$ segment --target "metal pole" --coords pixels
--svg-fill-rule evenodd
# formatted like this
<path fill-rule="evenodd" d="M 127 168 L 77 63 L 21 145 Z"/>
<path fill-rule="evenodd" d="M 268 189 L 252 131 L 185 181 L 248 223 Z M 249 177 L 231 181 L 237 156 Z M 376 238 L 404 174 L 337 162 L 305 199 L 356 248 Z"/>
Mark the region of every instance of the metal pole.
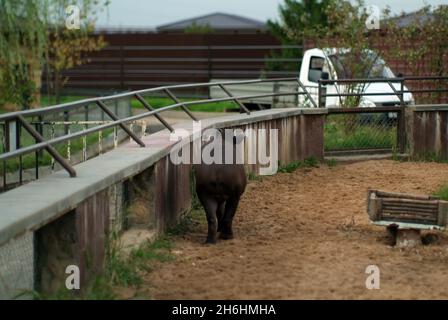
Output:
<path fill-rule="evenodd" d="M 17 121 L 16 124 L 16 130 L 15 134 L 16 138 L 16 147 L 15 145 L 16 150 L 20 149 L 20 141 L 21 137 L 20 136 L 21 126 L 20 121 Z M 20 156 L 19 157 L 19 183 L 22 184 L 23 178 L 23 159 L 22 155 Z"/>
<path fill-rule="evenodd" d="M 49 145 L 45 146 L 45 148 L 50 155 L 67 170 L 71 178 L 72 177 L 76 177 L 76 173 L 74 169 L 72 167 L 57 151 L 53 146 Z M 17 117 L 18 123 L 20 123 L 28 132 L 33 138 L 39 142 L 44 142 L 45 140 L 23 117 L 22 115 L 18 115 Z"/>
<path fill-rule="evenodd" d="M 154 111 L 154 108 L 148 103 L 144 99 L 144 98 L 137 93 L 135 96 L 137 99 L 146 109 L 150 111 Z M 157 113 L 153 115 L 171 132 L 172 132 L 175 130 Z"/>
<path fill-rule="evenodd" d="M 5 121 L 4 125 L 3 126 L 3 151 L 4 153 L 9 152 L 8 141 L 9 132 L 9 128 L 8 121 Z M 6 160 L 4 160 L 3 163 L 3 191 L 6 191 L 6 183 L 7 185 L 6 173 L 7 169 Z"/>
<path fill-rule="evenodd" d="M 306 88 L 301 81 L 297 78 L 296 80 L 299 86 L 307 96 L 309 100 L 310 100 L 313 105 L 313 106 L 317 108 L 318 106 L 315 101 L 310 94 Z M 320 93 L 320 90 L 319 91 Z"/>
<path fill-rule="evenodd" d="M 198 121 L 196 117 L 189 111 L 185 104 L 182 103 L 169 89 L 165 88 L 164 90 L 167 95 L 174 101 L 176 102 L 174 103 L 180 104 L 181 108 L 195 121 Z"/>
<path fill-rule="evenodd" d="M 145 147 L 145 143 L 132 132 L 127 126 L 122 123 L 119 123 L 120 127 L 136 142 L 142 147 Z M 114 113 L 110 111 L 106 105 L 100 99 L 98 102 L 97 100 L 97 105 L 111 118 L 115 121 L 120 120 Z"/>
<path fill-rule="evenodd" d="M 236 98 L 234 98 L 234 102 L 238 104 L 240 108 L 240 110 L 245 110 L 243 111 L 247 113 L 246 114 L 250 115 L 250 111 L 245 107 L 243 103 L 242 103 Z M 221 84 L 219 84 L 219 87 L 230 97 L 235 97 Z"/>
<path fill-rule="evenodd" d="M 36 150 L 35 155 L 35 178 L 36 180 L 39 179 L 39 157 L 41 150 Z M 36 132 L 38 132 L 42 135 L 39 131 L 39 123 L 35 123 L 35 128 Z M 38 143 L 38 141 L 39 140 L 35 139 L 35 142 Z"/>
<path fill-rule="evenodd" d="M 322 96 L 321 92 L 322 88 L 321 82 L 322 81 L 318 80 L 318 107 L 321 108 L 322 106 Z"/>
<path fill-rule="evenodd" d="M 404 79 L 400 79 L 400 114 L 399 121 L 397 129 L 400 133 L 400 138 L 398 148 L 400 153 L 404 153 L 405 149 L 406 140 L 405 125 L 405 113 L 404 92 L 403 94 L 404 86 Z"/>

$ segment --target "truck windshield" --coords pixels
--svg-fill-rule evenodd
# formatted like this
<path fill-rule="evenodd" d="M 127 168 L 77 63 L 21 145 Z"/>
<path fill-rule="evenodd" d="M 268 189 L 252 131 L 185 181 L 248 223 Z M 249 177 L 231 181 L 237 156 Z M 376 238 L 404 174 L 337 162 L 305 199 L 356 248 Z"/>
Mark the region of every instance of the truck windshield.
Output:
<path fill-rule="evenodd" d="M 384 60 L 373 53 L 370 53 L 362 56 L 360 60 L 356 65 L 348 61 L 353 61 L 353 57 L 346 54 L 330 55 L 329 58 L 333 65 L 335 69 L 338 79 L 368 78 L 391 78 L 395 77 L 395 76 L 391 69 L 386 65 Z"/>

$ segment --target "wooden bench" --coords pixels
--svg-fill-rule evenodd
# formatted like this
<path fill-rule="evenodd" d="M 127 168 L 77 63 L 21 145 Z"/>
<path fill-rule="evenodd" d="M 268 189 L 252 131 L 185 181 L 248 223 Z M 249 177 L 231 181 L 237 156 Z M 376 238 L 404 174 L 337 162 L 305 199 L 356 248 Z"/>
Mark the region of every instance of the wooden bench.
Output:
<path fill-rule="evenodd" d="M 412 246 L 421 244 L 420 234 L 421 230 L 443 230 L 447 224 L 448 218 L 448 201 L 441 200 L 437 197 L 433 196 L 396 193 L 374 190 L 368 190 L 367 211 L 370 219 L 373 224 L 382 226 L 386 226 L 388 231 L 393 238 L 396 245 L 401 246 Z"/>

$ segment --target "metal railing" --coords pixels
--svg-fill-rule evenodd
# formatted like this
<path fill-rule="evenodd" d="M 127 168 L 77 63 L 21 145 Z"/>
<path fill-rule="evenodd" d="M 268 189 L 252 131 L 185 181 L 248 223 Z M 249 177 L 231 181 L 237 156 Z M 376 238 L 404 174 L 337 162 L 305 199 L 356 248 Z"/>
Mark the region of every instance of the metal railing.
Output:
<path fill-rule="evenodd" d="M 194 121 L 198 120 L 188 108 L 192 105 L 199 105 L 214 102 L 234 101 L 242 113 L 251 114 L 241 101 L 245 99 L 294 95 L 306 95 L 316 108 L 318 106 L 298 78 L 282 78 L 278 79 L 263 79 L 239 81 L 228 81 L 208 83 L 177 85 L 154 88 L 122 93 L 108 96 L 93 98 L 42 108 L 8 113 L 0 115 L 0 124 L 3 128 L 5 143 L 5 152 L 0 155 L 0 159 L 3 163 L 3 175 L 4 187 L 6 183 L 6 160 L 19 157 L 21 163 L 21 157 L 34 152 L 38 159 L 38 153 L 44 149 L 69 173 L 70 177 L 76 177 L 76 171 L 72 166 L 56 149 L 53 145 L 65 142 L 107 129 L 119 127 L 133 140 L 143 148 L 146 144 L 126 124 L 154 115 L 170 132 L 174 131 L 173 127 L 161 116 L 162 112 L 176 108 L 180 108 Z M 81 131 L 72 133 L 68 132 L 61 136 L 45 140 L 38 126 L 44 123 L 43 117 L 52 114 L 64 114 L 64 120 L 68 121 L 68 112 L 83 107 L 88 107 L 92 104 L 107 115 L 111 120 L 91 128 L 85 128 Z M 262 94 L 238 96 L 234 96 L 226 87 L 233 85 L 262 83 L 263 82 L 291 82 L 297 84 L 296 89 L 286 92 L 274 92 Z M 205 87 L 209 88 L 214 86 L 218 87 L 229 97 L 188 101 L 182 101 L 171 91 L 177 89 Z M 147 110 L 143 113 L 120 118 L 110 109 L 107 103 L 125 98 L 130 99 L 136 99 Z M 9 135 L 13 125 L 19 138 L 20 134 L 20 128 L 24 128 L 29 135 L 34 139 L 34 143 L 27 146 L 20 146 L 20 138 L 13 151 L 9 142 Z M 143 96 L 155 93 L 163 93 L 173 101 L 170 105 L 155 109 Z M 37 121 L 27 121 L 27 118 L 37 118 Z M 20 163 L 19 170 L 21 175 L 22 167 Z M 39 161 L 36 160 L 36 167 Z"/>
<path fill-rule="evenodd" d="M 406 77 L 386 78 L 373 78 L 343 79 L 320 79 L 318 82 L 318 90 L 319 94 L 318 98 L 319 106 L 321 106 L 327 97 L 339 97 L 342 105 L 342 97 L 378 96 L 390 95 L 392 93 L 376 92 L 364 92 L 362 89 L 361 92 L 346 92 L 326 93 L 325 86 L 335 84 L 360 84 L 383 83 L 387 83 L 392 90 L 393 94 L 397 96 L 400 102 L 400 106 L 405 106 L 404 98 L 404 94 L 409 93 L 415 94 L 430 93 L 448 93 L 448 87 L 442 88 L 409 89 L 405 90 L 406 82 L 413 81 L 421 81 L 419 82 L 428 81 L 448 81 L 448 76 L 404 76 Z M 392 85 L 395 83 L 399 83 L 400 89 L 398 90 Z"/>
<path fill-rule="evenodd" d="M 318 81 L 318 103 L 319 107 L 326 107 L 326 102 L 328 97 L 335 97 L 339 98 L 339 108 L 328 108 L 328 118 L 332 115 L 340 115 L 336 122 L 338 122 L 340 127 L 339 131 L 345 131 L 352 136 L 356 136 L 356 129 L 363 127 L 370 126 L 372 128 L 370 136 L 364 140 L 372 140 L 372 136 L 379 140 L 389 141 L 388 143 L 379 141 L 376 143 L 367 143 L 364 141 L 357 141 L 358 148 L 352 146 L 350 151 L 366 151 L 366 149 L 372 149 L 372 151 L 384 151 L 396 148 L 396 151 L 401 153 L 405 152 L 406 141 L 405 126 L 405 108 L 410 102 L 405 100 L 405 93 L 411 93 L 412 95 L 426 93 L 436 94 L 448 93 L 448 76 L 407 76 L 409 77 L 364 79 L 322 79 Z M 347 102 L 342 98 L 353 97 L 386 96 L 395 95 L 398 99 L 398 103 L 387 103 L 387 106 L 363 107 L 344 106 Z M 334 84 L 351 85 L 368 84 L 373 83 L 387 83 L 393 92 L 366 92 L 364 87 L 360 86 L 351 89 L 355 92 L 351 92 L 345 88 L 342 89 Z M 447 86 L 443 88 L 406 89 L 406 81 L 431 81 L 446 82 Z M 331 144 L 326 146 L 327 151 L 337 152 L 346 150 L 341 150 Z M 327 94 L 326 85 L 335 85 L 336 92 Z M 374 122 L 371 121 L 373 117 L 365 117 L 366 114 L 380 114 Z M 390 138 L 391 126 L 396 126 L 394 139 Z M 364 119 L 354 119 L 358 116 L 364 114 Z M 389 114 L 396 114 L 390 121 Z M 399 84 L 399 89 L 395 88 L 394 84 Z M 378 137 L 388 137 L 382 139 L 378 139 Z M 396 117 L 396 121 L 392 120 Z"/>

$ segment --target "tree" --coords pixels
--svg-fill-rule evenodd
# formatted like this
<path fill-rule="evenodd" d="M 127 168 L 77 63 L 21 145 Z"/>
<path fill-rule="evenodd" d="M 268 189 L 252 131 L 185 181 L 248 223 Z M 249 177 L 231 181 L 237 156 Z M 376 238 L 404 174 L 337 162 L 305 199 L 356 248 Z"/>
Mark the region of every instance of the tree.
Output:
<path fill-rule="evenodd" d="M 408 23 L 403 25 L 397 17 L 391 17 L 389 7 L 382 11 L 380 25 L 382 30 L 369 30 L 366 26 L 366 22 L 369 16 L 369 12 L 363 0 L 351 1 L 342 1 L 332 0 L 327 7 L 327 24 L 318 28 L 291 29 L 287 31 L 291 38 L 301 39 L 305 38 L 313 39 L 316 47 L 325 48 L 335 48 L 337 56 L 342 57 L 344 70 L 341 72 L 343 77 L 350 78 L 383 77 L 382 74 L 374 74 L 378 70 L 377 66 L 385 62 L 378 57 L 393 58 L 410 66 L 411 74 L 420 76 L 424 73 L 432 75 L 442 75 L 448 59 L 448 44 L 446 40 L 448 36 L 448 6 L 441 6 L 434 8 L 428 5 L 413 15 L 415 17 Z M 361 96 L 341 99 L 343 107 L 354 107 L 360 105 Z M 360 93 L 364 91 L 366 83 L 358 84 L 354 83 L 346 86 L 348 93 Z M 387 41 L 386 45 L 379 45 L 383 40 Z"/>
<path fill-rule="evenodd" d="M 388 52 L 383 52 L 390 58 L 405 62 L 411 75 L 425 75 L 440 76 L 444 75 L 448 61 L 448 5 L 441 5 L 437 7 L 426 6 L 416 12 L 406 25 L 400 25 L 399 20 L 401 16 L 386 20 L 383 24 L 388 41 L 394 44 Z M 416 99 L 423 103 L 427 103 L 436 102 L 441 103 L 447 99 L 446 93 L 422 93 L 420 94 L 415 94 Z M 444 80 L 439 80 L 438 83 L 431 83 L 435 87 L 442 88 Z"/>
<path fill-rule="evenodd" d="M 310 28 L 317 29 L 327 25 L 328 21 L 326 9 L 331 0 L 285 0 L 284 4 L 279 5 L 279 9 L 280 21 L 276 21 L 268 20 L 268 27 L 270 31 L 284 46 L 292 45 L 302 45 L 304 38 L 297 35 L 299 33 L 292 33 L 291 30 L 297 31 Z M 297 61 L 290 61 L 293 59 L 300 59 L 303 54 L 303 50 L 291 48 L 286 48 L 279 52 L 271 52 L 270 57 L 272 60 L 267 63 L 267 69 L 274 71 L 297 71 L 299 66 Z M 276 59 L 281 61 L 275 61 Z"/>
<path fill-rule="evenodd" d="M 379 56 L 370 50 L 373 43 L 373 38 L 369 36 L 369 31 L 366 26 L 366 23 L 369 13 L 362 0 L 351 1 L 343 0 L 332 0 L 327 2 L 324 10 L 327 18 L 326 23 L 316 27 L 304 25 L 302 29 L 291 28 L 286 31 L 289 37 L 297 39 L 313 39 L 316 47 L 323 48 L 333 48 L 333 55 L 337 58 L 340 63 L 332 63 L 335 65 L 338 78 L 366 78 L 371 74 L 373 67 L 377 64 Z M 351 96 L 353 97 L 340 98 L 341 107 L 354 107 L 360 105 L 361 96 Z M 362 83 L 354 83 L 345 85 L 347 93 L 359 93 L 363 92 L 366 84 Z"/>
<path fill-rule="evenodd" d="M 64 10 L 74 1 L 64 0 L 59 0 L 53 3 L 49 10 L 50 16 L 49 17 L 50 25 L 47 35 L 50 40 L 47 47 L 46 57 L 47 79 L 47 93 L 52 93 L 55 97 L 56 103 L 60 102 L 61 89 L 68 80 L 68 77 L 61 76 L 63 71 L 86 63 L 89 60 L 85 57 L 85 53 L 101 50 L 106 44 L 102 36 L 92 36 L 97 16 L 110 2 L 107 0 L 86 0 L 78 1 L 77 5 L 80 10 L 80 24 L 78 29 L 70 29 L 66 27 L 67 12 Z"/>
<path fill-rule="evenodd" d="M 83 62 L 82 53 L 98 47 L 99 42 L 90 39 L 89 31 L 91 31 L 98 10 L 109 3 L 105 0 L 79 0 L 75 1 L 61 0 L 0 0 L 0 106 L 8 105 L 14 107 L 28 108 L 39 102 L 40 80 L 41 71 L 45 63 L 51 67 L 52 64 L 58 68 L 75 66 Z M 65 9 L 69 4 L 80 7 L 81 19 L 80 30 L 69 30 L 64 27 L 67 16 Z"/>
<path fill-rule="evenodd" d="M 11 1 L 9 0 L 0 0 L 0 105 L 10 105 L 8 106 L 20 105 L 25 108 L 29 108 L 36 95 L 37 88 L 35 78 L 35 72 L 39 70 L 47 41 L 45 33 L 45 22 L 43 19 L 45 8 L 44 1 L 32 0 Z"/>

